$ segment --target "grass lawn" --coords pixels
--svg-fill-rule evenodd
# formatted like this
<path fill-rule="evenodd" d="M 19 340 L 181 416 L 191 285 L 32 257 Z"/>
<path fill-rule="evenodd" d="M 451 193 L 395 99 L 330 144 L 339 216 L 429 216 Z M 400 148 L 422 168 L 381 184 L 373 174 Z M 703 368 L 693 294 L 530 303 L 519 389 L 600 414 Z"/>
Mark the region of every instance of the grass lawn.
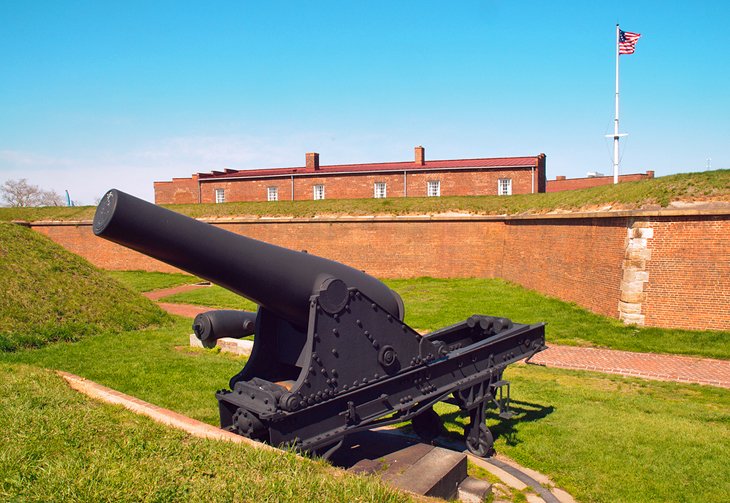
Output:
<path fill-rule="evenodd" d="M 513 382 L 514 419 L 498 423 L 490 416 L 490 425 L 497 436 L 496 448 L 526 466 L 542 471 L 582 501 L 720 501 L 730 492 L 730 469 L 726 461 L 730 446 L 730 391 L 717 388 L 646 381 L 589 373 L 516 365 L 508 368 L 505 376 Z M 57 343 L 44 348 L 0 354 L 0 367 L 19 369 L 24 364 L 67 370 L 151 402 L 216 425 L 217 411 L 214 395 L 243 364 L 243 359 L 186 347 L 190 320 L 176 319 L 174 327 L 96 336 L 74 343 Z M 45 391 L 49 378 L 18 379 L 1 399 L 12 404 L 0 406 L 0 418 L 10 414 L 9 424 L 26 424 L 22 429 L 6 426 L 13 436 L 12 445 L 30 444 L 27 457 L 19 449 L 10 456 L 0 453 L 0 463 L 10 463 L 13 474 L 22 463 L 56 468 L 53 455 L 62 443 L 70 452 L 71 464 L 93 464 L 91 473 L 99 473 L 109 460 L 107 453 L 100 454 L 99 463 L 86 453 L 87 438 L 78 436 L 86 429 L 97 431 L 107 444 L 92 443 L 94 451 L 111 447 L 116 460 L 112 471 L 125 475 L 140 457 L 145 464 L 147 450 L 162 458 L 181 456 L 180 466 L 193 466 L 191 477 L 198 477 L 198 464 L 186 461 L 189 454 L 161 445 L 144 433 L 125 432 L 117 437 L 93 414 L 86 424 L 86 408 L 73 412 L 84 399 L 57 392 L 55 386 Z M 276 474 L 271 473 L 272 482 L 250 498 L 276 499 L 276 490 L 312 492 L 292 483 L 284 484 Z M 275 472 L 265 460 L 236 452 L 234 466 L 257 466 L 258 482 L 263 484 L 262 473 Z M 75 479 L 71 484 L 92 484 L 89 478 L 72 470 L 59 480 Z M 449 429 L 461 432 L 461 419 L 444 408 Z M 70 423 L 79 422 L 79 428 L 69 427 L 56 403 L 66 403 Z M 156 477 L 144 472 L 128 483 L 141 484 Z M 206 461 L 208 473 L 216 477 L 222 465 Z M 148 485 L 129 493 L 142 500 Z M 51 491 L 56 482 L 44 482 L 39 491 Z M 157 476 L 170 491 L 164 469 Z M 102 413 L 112 422 L 122 421 L 112 413 Z M 200 459 L 205 459 L 212 447 L 204 447 Z M 211 495 L 215 494 L 219 479 L 214 477 Z M 190 439 L 176 444 L 197 445 L 197 441 Z M 170 472 L 187 480 L 179 469 Z M 283 458 L 284 469 L 289 470 L 288 458 Z M 69 441 L 58 432 L 69 431 Z M 44 442 L 40 432 L 50 432 Z M 374 493 L 365 499 L 381 499 Z M 160 466 L 169 467 L 163 458 Z M 48 416 L 40 411 L 50 409 Z"/>
<path fill-rule="evenodd" d="M 130 288 L 138 292 L 147 292 L 155 290 L 169 288 L 181 285 L 190 284 L 200 281 L 197 277 L 181 273 L 169 273 L 138 271 L 105 271 L 111 276 L 118 281 Z"/>
<path fill-rule="evenodd" d="M 488 423 L 496 437 L 495 448 L 523 465 L 549 475 L 556 484 L 569 492 L 580 501 L 719 501 L 730 495 L 730 466 L 727 462 L 727 454 L 730 450 L 730 390 L 705 386 L 683 385 L 524 365 L 512 365 L 504 374 L 512 383 L 513 409 L 517 414 L 510 420 L 501 420 L 491 413 Z M 445 426 L 453 434 L 462 435 L 464 422 L 452 405 L 440 404 L 435 409 L 447 419 Z"/>
<path fill-rule="evenodd" d="M 0 363 L 0 429 L 4 432 L 0 456 L 0 501 L 211 501 L 408 501 L 407 495 L 397 493 L 375 479 L 336 472 L 324 463 L 307 460 L 290 453 L 256 450 L 244 445 L 199 439 L 163 426 L 118 407 L 96 402 L 72 390 L 52 372 L 31 366 Z M 175 387 L 186 386 L 187 380 L 175 382 Z"/>
<path fill-rule="evenodd" d="M 384 281 L 402 296 L 406 307 L 406 322 L 416 329 L 431 331 L 463 320 L 474 314 L 482 314 L 503 316 L 522 323 L 547 322 L 547 341 L 557 344 L 600 347 L 633 351 L 693 355 L 730 360 L 730 333 L 719 331 L 696 331 L 630 326 L 604 316 L 594 314 L 579 306 L 546 296 L 499 279 L 446 279 L 419 278 Z M 177 294 L 164 298 L 166 302 L 188 303 L 223 308 L 254 310 L 256 305 L 218 286 Z"/>

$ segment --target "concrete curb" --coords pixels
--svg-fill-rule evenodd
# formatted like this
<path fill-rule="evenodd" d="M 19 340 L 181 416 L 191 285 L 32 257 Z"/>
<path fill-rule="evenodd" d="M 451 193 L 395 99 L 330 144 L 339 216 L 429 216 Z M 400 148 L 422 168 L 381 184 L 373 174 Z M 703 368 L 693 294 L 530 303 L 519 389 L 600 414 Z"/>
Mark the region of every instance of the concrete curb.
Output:
<path fill-rule="evenodd" d="M 66 381 L 71 388 L 97 400 L 112 404 L 120 405 L 131 411 L 148 417 L 159 423 L 181 430 L 195 437 L 228 441 L 236 443 L 242 443 L 256 449 L 279 450 L 273 447 L 221 429 L 164 408 L 155 405 L 106 387 L 84 378 L 67 372 L 57 371 L 56 373 Z"/>
<path fill-rule="evenodd" d="M 253 348 L 253 341 L 245 339 L 221 338 L 216 341 L 216 346 L 220 348 L 220 351 L 230 353 L 241 356 L 250 356 Z M 189 343 L 191 347 L 200 348 L 204 347 L 202 343 L 194 334 L 189 334 Z"/>

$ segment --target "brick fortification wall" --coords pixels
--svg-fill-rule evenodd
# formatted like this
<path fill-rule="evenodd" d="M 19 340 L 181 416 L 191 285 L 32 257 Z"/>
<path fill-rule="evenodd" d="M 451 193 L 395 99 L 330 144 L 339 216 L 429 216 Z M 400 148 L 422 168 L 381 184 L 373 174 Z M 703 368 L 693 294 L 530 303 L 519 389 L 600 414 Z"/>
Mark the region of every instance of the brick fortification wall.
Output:
<path fill-rule="evenodd" d="M 292 249 L 303 250 L 345 263 L 379 277 L 500 277 L 546 294 L 579 304 L 595 312 L 633 323 L 676 328 L 730 330 L 730 213 L 677 211 L 617 212 L 609 214 L 498 217 L 461 217 L 453 218 L 397 217 L 310 219 L 243 220 L 215 223 L 224 229 Z M 109 269 L 173 271 L 171 267 L 93 236 L 90 223 L 34 223 L 33 228 L 100 267 Z"/>
<path fill-rule="evenodd" d="M 546 192 L 554 192 L 583 189 L 597 186 L 613 184 L 613 176 L 605 176 L 578 178 L 568 179 L 563 176 L 559 176 L 554 180 L 547 180 Z M 619 183 L 645 180 L 654 178 L 654 171 L 648 171 L 644 174 L 628 174 L 619 176 Z"/>

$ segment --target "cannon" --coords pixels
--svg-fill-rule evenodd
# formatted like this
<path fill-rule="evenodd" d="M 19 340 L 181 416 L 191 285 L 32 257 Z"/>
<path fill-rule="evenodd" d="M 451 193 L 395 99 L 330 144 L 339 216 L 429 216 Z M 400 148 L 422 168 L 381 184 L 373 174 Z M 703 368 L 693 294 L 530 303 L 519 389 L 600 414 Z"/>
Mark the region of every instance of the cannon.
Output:
<path fill-rule="evenodd" d="M 443 401 L 453 403 L 469 414 L 470 421 L 465 428 L 466 447 L 481 457 L 492 453 L 493 437 L 486 425 L 486 407 L 497 404 L 501 417 L 508 417 L 509 383 L 501 379 L 505 367 L 545 349 L 544 323 L 519 324 L 502 317 L 474 315 L 463 321 L 422 336 L 404 322 L 404 305 L 399 295 L 377 279 L 352 267 L 304 252 L 291 250 L 232 233 L 152 204 L 113 188 L 103 196 L 94 216 L 93 233 L 222 286 L 258 304 L 258 313 L 208 313 L 208 321 L 196 319 L 193 330 L 210 344 L 220 336 L 242 336 L 255 331 L 252 353 L 242 370 L 230 379 L 229 388 L 216 392 L 222 428 L 273 445 L 288 445 L 329 457 L 350 433 L 411 420 L 414 431 L 425 441 L 433 441 L 442 431 L 442 421 L 432 406 Z"/>
<path fill-rule="evenodd" d="M 232 310 L 214 310 L 198 314 L 194 319 L 192 328 L 197 338 L 202 342 L 203 346 L 209 349 L 215 347 L 218 340 L 222 338 L 234 338 L 238 339 L 255 334 L 255 327 L 256 313 L 244 311 Z"/>

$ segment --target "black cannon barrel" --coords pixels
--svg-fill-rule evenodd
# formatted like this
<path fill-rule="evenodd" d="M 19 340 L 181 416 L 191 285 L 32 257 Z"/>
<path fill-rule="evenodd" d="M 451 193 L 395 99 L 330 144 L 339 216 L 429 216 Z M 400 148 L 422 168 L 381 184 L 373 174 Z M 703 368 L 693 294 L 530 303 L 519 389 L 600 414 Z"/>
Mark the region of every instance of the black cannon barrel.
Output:
<path fill-rule="evenodd" d="M 194 332 L 198 339 L 202 342 L 204 347 L 209 348 L 215 347 L 217 340 L 223 338 L 234 338 L 239 339 L 254 334 L 257 313 L 237 310 L 215 310 L 197 314 L 194 320 L 192 327 Z"/>
<path fill-rule="evenodd" d="M 361 291 L 398 319 L 402 320 L 404 314 L 403 303 L 397 294 L 377 279 L 360 271 L 335 261 L 273 245 L 233 233 L 155 205 L 113 188 L 104 195 L 96 210 L 92 228 L 96 235 L 137 251 L 217 284 L 247 298 L 298 327 L 306 327 L 309 314 L 309 299 L 329 277 L 334 277 Z"/>

